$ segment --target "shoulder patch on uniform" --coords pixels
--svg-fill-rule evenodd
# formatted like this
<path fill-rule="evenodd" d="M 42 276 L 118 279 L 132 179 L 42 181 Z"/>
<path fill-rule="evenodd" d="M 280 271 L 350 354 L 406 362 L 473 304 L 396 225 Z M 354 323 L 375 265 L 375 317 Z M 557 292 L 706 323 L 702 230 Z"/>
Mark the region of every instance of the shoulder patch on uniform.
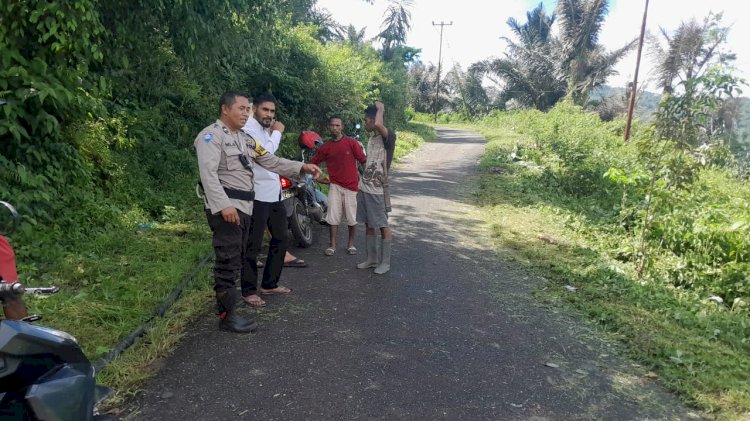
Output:
<path fill-rule="evenodd" d="M 213 135 L 211 133 L 207 133 L 206 135 L 205 133 L 203 140 L 207 143 L 212 141 L 213 139 Z"/>
<path fill-rule="evenodd" d="M 263 156 L 269 152 L 260 144 L 260 142 L 255 141 L 254 149 L 257 155 L 259 156 Z"/>

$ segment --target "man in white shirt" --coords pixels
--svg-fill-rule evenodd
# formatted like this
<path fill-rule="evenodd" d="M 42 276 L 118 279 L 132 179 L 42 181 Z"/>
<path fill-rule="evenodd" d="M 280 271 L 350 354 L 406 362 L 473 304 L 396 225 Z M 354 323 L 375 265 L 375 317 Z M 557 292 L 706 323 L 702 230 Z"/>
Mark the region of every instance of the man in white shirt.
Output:
<path fill-rule="evenodd" d="M 271 238 L 260 289 L 260 294 L 288 294 L 292 289 L 278 285 L 288 244 L 288 223 L 285 208 L 281 200 L 281 188 L 278 174 L 253 164 L 255 195 L 248 249 L 245 265 L 247 269 L 243 274 L 241 282 L 243 300 L 248 304 L 254 306 L 264 306 L 265 303 L 258 294 L 257 279 L 257 257 L 260 252 L 266 226 L 269 230 Z M 258 142 L 269 152 L 275 153 L 279 146 L 284 128 L 284 124 L 275 120 L 276 100 L 271 94 L 260 94 L 253 99 L 253 115 L 246 123 L 242 130 Z"/>

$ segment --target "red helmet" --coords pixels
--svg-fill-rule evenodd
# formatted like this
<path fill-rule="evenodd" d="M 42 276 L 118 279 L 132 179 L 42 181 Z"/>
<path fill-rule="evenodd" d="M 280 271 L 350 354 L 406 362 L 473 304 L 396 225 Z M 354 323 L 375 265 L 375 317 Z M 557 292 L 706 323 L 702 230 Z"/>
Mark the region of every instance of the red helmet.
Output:
<path fill-rule="evenodd" d="M 323 143 L 322 139 L 320 135 L 313 131 L 302 131 L 300 134 L 298 139 L 299 145 L 302 149 L 312 150 L 318 145 Z"/>

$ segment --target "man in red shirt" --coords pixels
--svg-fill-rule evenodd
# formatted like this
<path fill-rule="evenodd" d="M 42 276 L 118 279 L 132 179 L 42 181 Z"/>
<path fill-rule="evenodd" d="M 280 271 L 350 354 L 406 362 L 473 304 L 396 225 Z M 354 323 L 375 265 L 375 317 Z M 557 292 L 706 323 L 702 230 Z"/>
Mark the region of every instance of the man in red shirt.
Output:
<path fill-rule="evenodd" d="M 319 148 L 311 162 L 315 164 L 326 163 L 329 181 L 321 180 L 322 183 L 330 182 L 328 213 L 325 218 L 330 228 L 330 247 L 325 250 L 325 255 L 331 256 L 335 253 L 337 229 L 343 218 L 348 222 L 348 237 L 347 254 L 357 254 L 354 242 L 357 222 L 356 218 L 357 194 L 359 182 L 359 177 L 357 169 L 357 161 L 365 164 L 366 158 L 362 146 L 355 140 L 342 134 L 343 127 L 341 118 L 334 116 L 329 119 L 329 128 L 332 138 Z"/>
<path fill-rule="evenodd" d="M 17 281 L 17 272 L 14 253 L 12 248 L 4 236 L 0 236 L 0 278 L 7 283 L 12 284 Z M 4 314 L 7 319 L 16 320 L 22 319 L 28 315 L 26 307 L 23 301 L 18 297 L 13 299 L 5 299 L 3 303 Z"/>

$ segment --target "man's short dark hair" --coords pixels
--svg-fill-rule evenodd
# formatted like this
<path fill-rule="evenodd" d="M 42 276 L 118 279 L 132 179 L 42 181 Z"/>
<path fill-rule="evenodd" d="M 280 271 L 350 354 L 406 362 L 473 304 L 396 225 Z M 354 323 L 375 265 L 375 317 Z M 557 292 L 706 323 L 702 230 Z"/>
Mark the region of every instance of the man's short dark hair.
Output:
<path fill-rule="evenodd" d="M 219 105 L 219 115 L 221 115 L 223 106 L 231 107 L 236 101 L 236 97 L 243 97 L 247 98 L 247 95 L 236 91 L 227 91 L 220 96 Z"/>
<path fill-rule="evenodd" d="M 370 105 L 364 110 L 365 117 L 370 118 L 375 118 L 377 114 L 377 109 L 374 105 Z"/>
<path fill-rule="evenodd" d="M 258 94 L 260 95 L 256 95 L 253 99 L 253 105 L 256 106 L 266 102 L 270 102 L 274 104 L 275 105 L 277 105 L 277 100 L 273 95 L 269 94 Z"/>
<path fill-rule="evenodd" d="M 333 115 L 329 117 L 328 122 L 330 124 L 332 120 L 337 119 L 341 121 L 343 125 L 343 120 L 340 116 L 336 115 Z"/>

